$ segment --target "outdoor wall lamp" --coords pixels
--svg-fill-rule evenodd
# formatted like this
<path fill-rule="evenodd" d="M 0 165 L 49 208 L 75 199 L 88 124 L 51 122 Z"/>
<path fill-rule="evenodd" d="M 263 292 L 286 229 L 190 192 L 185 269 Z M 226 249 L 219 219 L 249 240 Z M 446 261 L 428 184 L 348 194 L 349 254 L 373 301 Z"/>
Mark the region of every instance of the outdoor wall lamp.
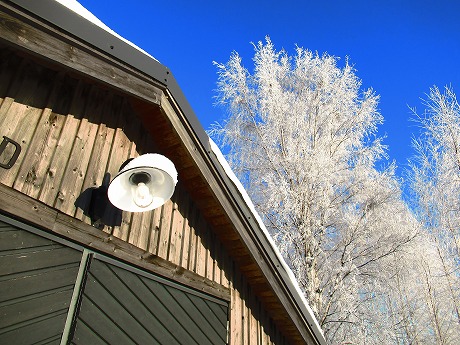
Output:
<path fill-rule="evenodd" d="M 167 157 L 157 154 L 145 154 L 136 158 L 126 161 L 121 167 L 119 172 L 112 181 L 108 188 L 107 194 L 110 201 L 114 206 L 124 211 L 137 212 L 143 212 L 151 210 L 161 206 L 173 195 L 177 180 L 177 172 L 173 163 Z"/>

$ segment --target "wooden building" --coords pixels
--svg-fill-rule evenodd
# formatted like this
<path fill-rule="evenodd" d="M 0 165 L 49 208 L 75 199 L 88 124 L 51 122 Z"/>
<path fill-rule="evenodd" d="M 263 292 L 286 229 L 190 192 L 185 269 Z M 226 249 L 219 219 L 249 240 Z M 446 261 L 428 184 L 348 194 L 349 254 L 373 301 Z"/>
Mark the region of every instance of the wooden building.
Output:
<path fill-rule="evenodd" d="M 198 122 L 170 71 L 156 60 L 87 16 L 83 16 L 54 0 L 0 0 L 0 344 L 298 344 L 326 344 L 320 328 L 286 267 L 247 201 L 246 197 Z M 179 180 L 172 198 L 156 210 L 140 213 L 122 212 L 107 203 L 104 191 L 125 160 L 149 152 L 159 153 L 169 158 L 177 168 Z"/>

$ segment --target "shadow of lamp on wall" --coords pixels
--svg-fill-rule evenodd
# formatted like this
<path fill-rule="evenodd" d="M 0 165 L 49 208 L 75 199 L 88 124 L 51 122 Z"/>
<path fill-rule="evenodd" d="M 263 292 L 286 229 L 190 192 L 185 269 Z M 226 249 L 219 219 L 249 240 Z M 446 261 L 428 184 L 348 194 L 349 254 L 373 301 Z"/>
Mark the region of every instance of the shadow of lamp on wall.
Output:
<path fill-rule="evenodd" d="M 105 225 L 110 226 L 117 226 L 121 225 L 121 219 L 122 211 L 137 212 L 146 212 L 162 206 L 173 195 L 177 181 L 177 172 L 173 163 L 167 157 L 157 154 L 145 154 L 135 158 L 129 159 L 122 164 L 118 173 L 110 183 L 110 174 L 106 173 L 102 185 L 96 188 L 90 188 L 84 191 L 75 202 L 75 206 L 81 208 L 88 217 L 90 217 L 92 225 L 100 229 Z"/>

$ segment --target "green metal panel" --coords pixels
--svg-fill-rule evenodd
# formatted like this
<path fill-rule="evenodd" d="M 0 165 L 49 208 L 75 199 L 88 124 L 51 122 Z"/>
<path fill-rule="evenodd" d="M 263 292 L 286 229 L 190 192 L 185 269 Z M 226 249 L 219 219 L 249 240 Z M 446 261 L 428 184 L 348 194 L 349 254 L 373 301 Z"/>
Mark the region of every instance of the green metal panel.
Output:
<path fill-rule="evenodd" d="M 65 240 L 12 220 L 0 215 L 0 344 L 60 344 L 65 327 L 65 340 L 70 333 L 71 344 L 185 344 L 190 345 L 227 344 L 228 303 L 221 300 L 99 254 L 84 255 L 88 250 Z M 84 275 L 78 275 L 80 265 L 86 268 L 86 259 L 90 264 Z"/>
<path fill-rule="evenodd" d="M 0 220 L 0 344 L 33 344 L 37 343 L 50 344 L 59 344 L 81 257 L 81 252 L 37 235 L 15 227 Z"/>
<path fill-rule="evenodd" d="M 94 259 L 91 264 L 88 277 L 84 291 L 82 303 L 72 343 L 77 344 L 99 343 L 138 344 L 226 344 L 227 334 L 227 305 L 206 299 L 173 286 L 164 284 L 154 279 L 144 276 L 109 263 Z"/>

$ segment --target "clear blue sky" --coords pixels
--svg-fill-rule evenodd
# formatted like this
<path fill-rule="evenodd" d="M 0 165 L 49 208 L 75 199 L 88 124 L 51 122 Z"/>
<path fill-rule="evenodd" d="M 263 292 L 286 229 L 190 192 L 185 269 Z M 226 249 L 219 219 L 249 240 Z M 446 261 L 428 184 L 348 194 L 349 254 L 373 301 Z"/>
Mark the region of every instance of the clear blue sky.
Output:
<path fill-rule="evenodd" d="M 277 49 L 283 48 L 292 54 L 296 44 L 301 47 L 343 58 L 348 56 L 365 88 L 371 87 L 381 96 L 380 109 L 386 123 L 379 128 L 379 135 L 385 135 L 391 161 L 396 159 L 400 173 L 412 154 L 411 138 L 418 130 L 415 124 L 409 120 L 411 116 L 408 106 L 424 109 L 421 100 L 433 85 L 441 87 L 451 84 L 460 99 L 460 0 L 419 0 L 341 1 L 245 0 L 222 1 L 198 0 L 193 1 L 181 0 L 78 0 L 90 11 L 116 32 L 148 52 L 170 68 L 188 100 L 205 129 L 212 123 L 224 118 L 224 109 L 213 106 L 217 76 L 212 61 L 227 62 L 232 50 L 240 53 L 247 68 L 252 67 L 253 46 L 249 43 L 263 40 L 268 34 Z"/>

